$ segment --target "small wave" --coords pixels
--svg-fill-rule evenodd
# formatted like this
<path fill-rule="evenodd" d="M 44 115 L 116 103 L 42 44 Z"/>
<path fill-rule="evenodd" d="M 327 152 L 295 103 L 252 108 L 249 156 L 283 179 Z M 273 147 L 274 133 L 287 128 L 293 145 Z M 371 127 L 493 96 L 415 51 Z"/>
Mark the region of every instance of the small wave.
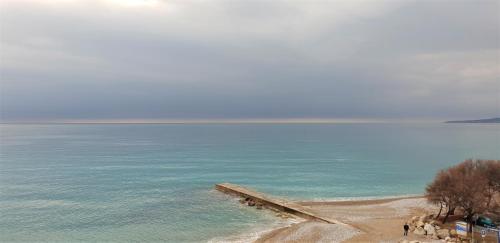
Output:
<path fill-rule="evenodd" d="M 334 202 L 353 201 L 372 200 L 393 199 L 402 199 L 412 197 L 417 197 L 424 196 L 421 194 L 403 194 L 401 195 L 397 195 L 379 196 L 375 196 L 355 197 L 343 197 L 323 198 L 314 198 L 310 200 L 303 200 L 301 201 L 314 202 Z"/>
<path fill-rule="evenodd" d="M 253 242 L 257 240 L 264 235 L 277 229 L 290 226 L 291 225 L 306 221 L 304 219 L 298 218 L 292 218 L 284 220 L 282 219 L 276 221 L 273 225 L 266 227 L 261 226 L 263 225 L 256 226 L 252 229 L 246 232 L 240 234 L 227 236 L 217 237 L 211 239 L 206 242 L 209 243 L 248 243 Z"/>
<path fill-rule="evenodd" d="M 146 164 L 142 165 L 111 165 L 99 166 L 89 167 L 89 169 L 96 170 L 108 170 L 127 169 L 177 169 L 192 169 L 197 168 L 196 166 L 188 165 L 151 165 Z"/>
<path fill-rule="evenodd" d="M 28 200 L 30 201 L 18 202 L 5 202 L 2 206 L 16 209 L 14 208 L 30 208 L 39 209 L 51 207 L 75 207 L 80 206 L 80 204 L 75 202 L 63 200 Z"/>

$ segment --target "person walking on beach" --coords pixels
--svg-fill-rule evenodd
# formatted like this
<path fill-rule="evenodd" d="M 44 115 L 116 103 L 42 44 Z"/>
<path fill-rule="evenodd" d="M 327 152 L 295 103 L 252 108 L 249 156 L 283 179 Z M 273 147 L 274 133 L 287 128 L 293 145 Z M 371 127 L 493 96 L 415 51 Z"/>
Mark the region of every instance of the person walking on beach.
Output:
<path fill-rule="evenodd" d="M 408 234 L 409 226 L 406 222 L 404 226 L 403 225 L 404 231 L 404 236 L 407 236 Z"/>

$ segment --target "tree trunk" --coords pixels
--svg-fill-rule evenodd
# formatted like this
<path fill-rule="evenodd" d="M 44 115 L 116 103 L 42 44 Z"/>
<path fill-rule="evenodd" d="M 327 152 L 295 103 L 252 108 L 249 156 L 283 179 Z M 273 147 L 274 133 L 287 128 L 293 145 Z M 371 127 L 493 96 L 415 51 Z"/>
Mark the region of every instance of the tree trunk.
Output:
<path fill-rule="evenodd" d="M 472 233 L 473 228 L 472 221 L 474 214 L 475 213 L 468 213 L 467 218 L 466 216 L 466 221 L 468 224 L 468 232 L 471 233 Z"/>
<path fill-rule="evenodd" d="M 443 208 L 443 204 L 444 203 L 440 202 L 440 209 L 436 217 L 434 218 L 437 219 L 439 218 Z"/>
<path fill-rule="evenodd" d="M 447 219 L 448 219 L 449 215 L 453 212 L 451 211 L 454 211 L 454 208 L 449 208 L 447 211 L 447 212 L 444 218 L 443 219 L 442 223 L 445 224 Z"/>
<path fill-rule="evenodd" d="M 487 200 L 486 208 L 489 208 L 494 195 L 495 195 L 495 193 L 493 189 L 489 189 L 488 191 Z"/>

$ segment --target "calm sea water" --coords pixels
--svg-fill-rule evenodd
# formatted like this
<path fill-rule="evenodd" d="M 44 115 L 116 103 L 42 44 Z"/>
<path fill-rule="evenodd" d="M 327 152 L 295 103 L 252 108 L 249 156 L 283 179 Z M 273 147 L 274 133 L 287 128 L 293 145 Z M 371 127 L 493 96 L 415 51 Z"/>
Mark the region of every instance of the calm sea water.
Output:
<path fill-rule="evenodd" d="M 500 159 L 500 125 L 482 124 L 334 124 L 312 125 L 296 124 L 286 125 L 210 125 L 1 125 L 0 162 L 0 241 L 140 241 L 205 242 L 211 239 L 248 232 L 257 227 L 273 224 L 276 220 L 272 214 L 239 205 L 234 199 L 213 190 L 213 184 L 221 182 L 232 182 L 252 187 L 262 191 L 288 198 L 312 200 L 420 194 L 438 170 L 468 158 L 485 158 Z"/>

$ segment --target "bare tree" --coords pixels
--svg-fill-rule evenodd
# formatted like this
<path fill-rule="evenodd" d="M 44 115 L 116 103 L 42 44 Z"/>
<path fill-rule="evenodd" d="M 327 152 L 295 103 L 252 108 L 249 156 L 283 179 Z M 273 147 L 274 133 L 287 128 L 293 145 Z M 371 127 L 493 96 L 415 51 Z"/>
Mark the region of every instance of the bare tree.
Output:
<path fill-rule="evenodd" d="M 426 198 L 432 203 L 446 206 L 447 212 L 442 222 L 445 223 L 449 215 L 458 207 L 464 212 L 465 219 L 470 223 L 475 215 L 484 213 L 490 211 L 494 211 L 498 209 L 497 197 L 500 192 L 500 160 L 467 160 L 457 165 L 441 171 L 437 174 L 433 182 L 428 185 L 426 189 Z"/>
<path fill-rule="evenodd" d="M 486 160 L 477 163 L 478 169 L 479 171 L 480 169 L 480 174 L 486 178 L 488 184 L 486 193 L 488 202 L 487 203 L 488 208 L 491 205 L 495 203 L 494 198 L 499 192 L 500 194 L 500 164 L 498 161 L 492 160 Z"/>
<path fill-rule="evenodd" d="M 485 175 L 483 170 L 480 169 L 482 161 L 477 161 L 467 160 L 456 166 L 451 168 L 452 173 L 456 176 L 454 187 L 458 197 L 457 205 L 464 211 L 464 216 L 467 222 L 471 223 L 475 214 L 485 212 L 488 208 L 489 195 L 488 188 L 489 183 L 488 179 Z"/>
<path fill-rule="evenodd" d="M 440 210 L 436 219 L 440 216 L 443 206 L 447 209 L 445 217 L 442 219 L 444 224 L 449 216 L 449 215 L 453 214 L 454 210 L 455 210 L 458 199 L 456 194 L 453 190 L 453 179 L 451 174 L 449 170 L 441 170 L 437 175 L 435 179 L 432 183 L 427 186 L 426 191 L 426 196 L 428 200 L 432 203 L 440 205 Z"/>

